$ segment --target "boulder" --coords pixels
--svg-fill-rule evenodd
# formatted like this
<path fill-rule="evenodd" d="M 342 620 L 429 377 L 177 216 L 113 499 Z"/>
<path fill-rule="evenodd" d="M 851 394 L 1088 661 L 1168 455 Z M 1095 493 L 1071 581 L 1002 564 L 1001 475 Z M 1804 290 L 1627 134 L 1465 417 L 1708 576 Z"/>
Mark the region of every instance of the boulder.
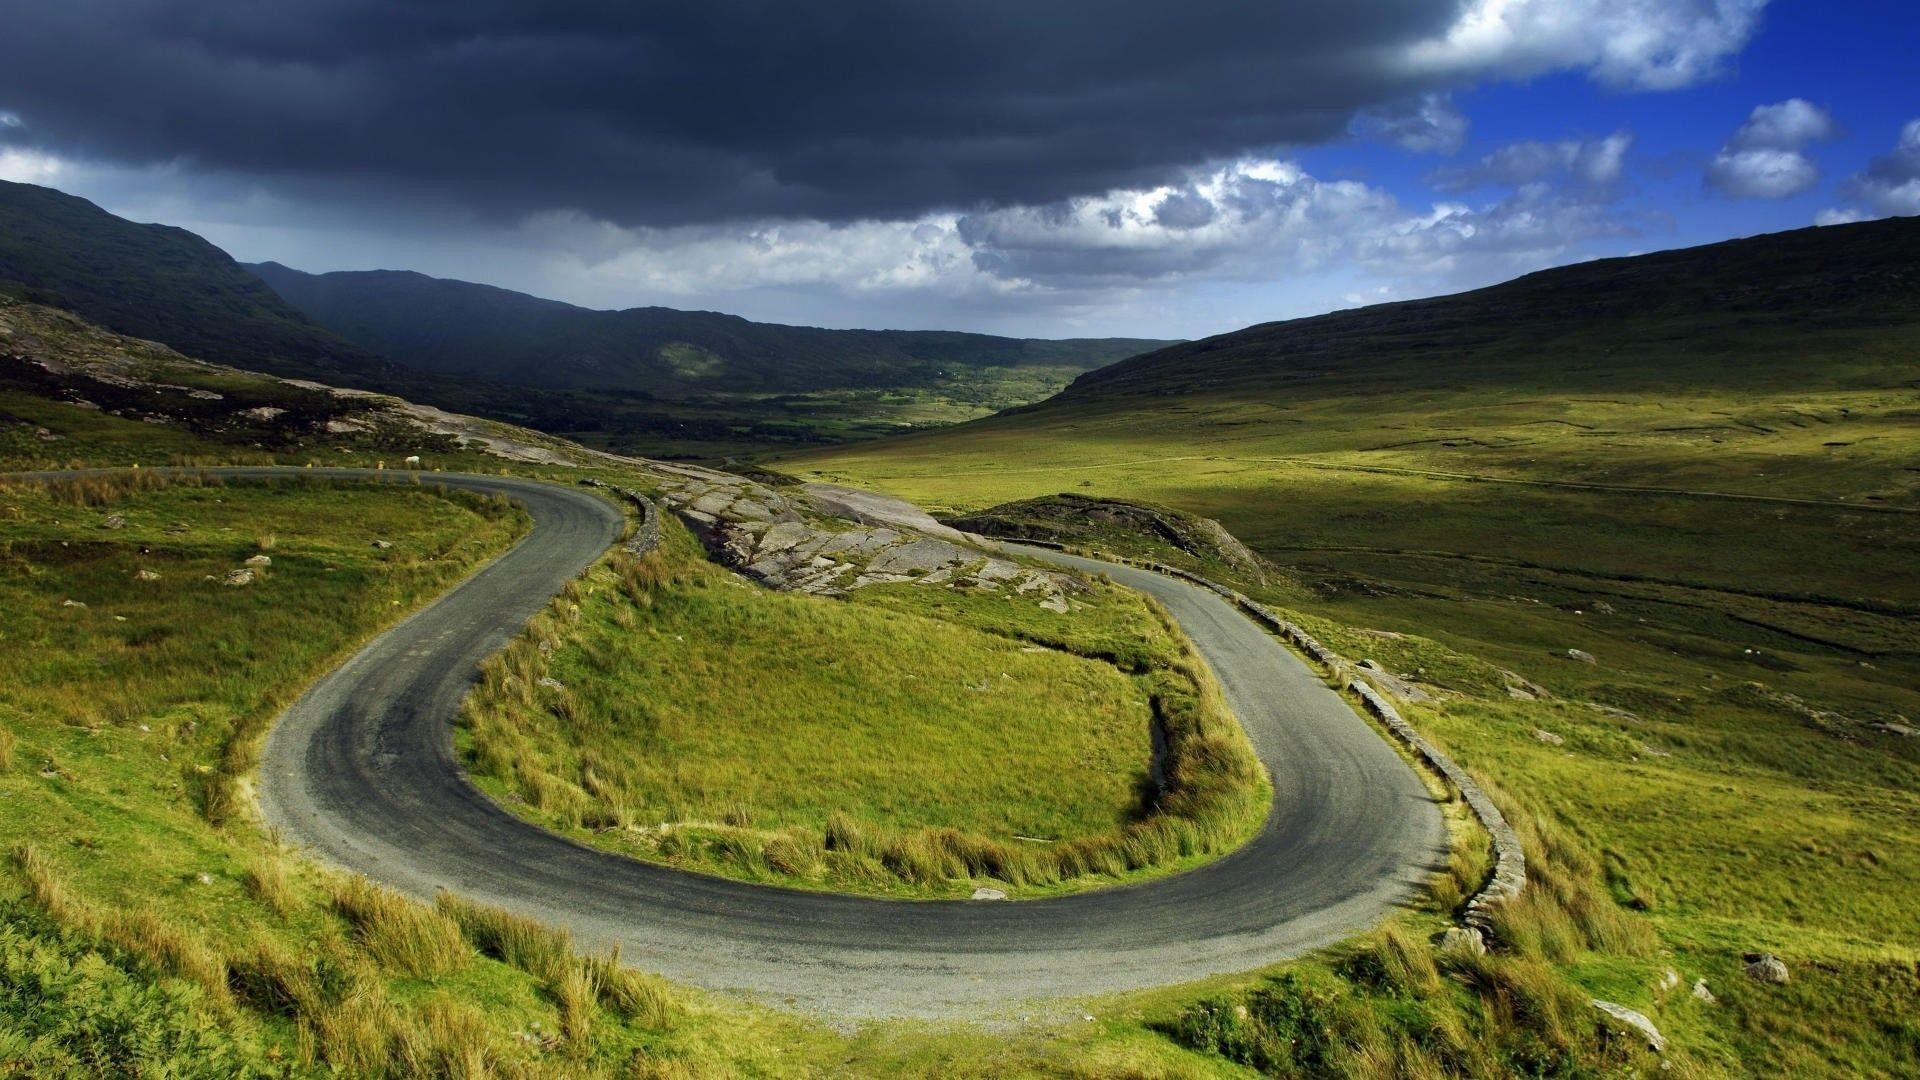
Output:
<path fill-rule="evenodd" d="M 151 582 L 161 580 L 161 575 L 156 572 L 144 568 L 137 571 L 135 575 L 135 580 L 143 582 Z"/>
<path fill-rule="evenodd" d="M 1790 974 L 1788 968 L 1780 959 L 1769 953 L 1747 954 L 1745 972 L 1748 977 L 1763 984 L 1782 985 L 1789 982 Z"/>
<path fill-rule="evenodd" d="M 253 569 L 243 567 L 230 571 L 222 583 L 227 586 L 247 586 L 252 584 L 256 578 Z"/>
<path fill-rule="evenodd" d="M 1691 990 L 1692 997 L 1706 1004 L 1714 1004 L 1717 1000 L 1706 984 L 1705 980 L 1702 978 L 1695 981 Z"/>
<path fill-rule="evenodd" d="M 1565 741 L 1563 736 L 1541 729 L 1535 729 L 1532 733 L 1533 738 L 1542 743 L 1553 746 L 1563 746 Z"/>
<path fill-rule="evenodd" d="M 381 539 L 376 539 L 371 542 L 372 548 L 376 550 L 385 550 L 389 549 L 393 546 L 391 542 Z"/>
<path fill-rule="evenodd" d="M 245 565 L 250 567 L 261 568 L 265 568 L 271 566 L 272 561 L 270 556 L 263 554 L 257 554 L 250 557 L 245 560 Z"/>
<path fill-rule="evenodd" d="M 1576 648 L 1569 648 L 1565 654 L 1568 659 L 1578 662 L 1589 664 L 1597 664 L 1597 658 L 1592 654 Z"/>
<path fill-rule="evenodd" d="M 103 528 L 111 530 L 116 530 L 125 526 L 125 518 L 119 514 L 111 514 L 102 523 Z"/>
<path fill-rule="evenodd" d="M 972 891 L 971 899 L 978 901 L 992 901 L 1005 900 L 1009 897 L 1003 890 L 986 887 L 979 887 Z"/>
<path fill-rule="evenodd" d="M 1664 1052 L 1667 1044 L 1665 1038 L 1647 1016 L 1635 1010 L 1619 1004 L 1598 999 L 1591 999 L 1591 1005 L 1617 1023 L 1645 1038 L 1650 1048 L 1656 1052 Z"/>
<path fill-rule="evenodd" d="M 1483 955 L 1487 951 L 1485 941 L 1480 931 L 1474 928 L 1454 926 L 1447 929 L 1440 937 L 1439 948 L 1442 952 L 1452 952 L 1473 955 Z"/>

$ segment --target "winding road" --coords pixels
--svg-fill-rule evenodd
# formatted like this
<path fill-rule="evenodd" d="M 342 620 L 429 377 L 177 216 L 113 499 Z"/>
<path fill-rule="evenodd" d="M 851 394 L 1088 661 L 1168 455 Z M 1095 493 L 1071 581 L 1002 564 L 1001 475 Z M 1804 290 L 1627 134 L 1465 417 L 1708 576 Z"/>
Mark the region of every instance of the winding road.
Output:
<path fill-rule="evenodd" d="M 432 474 L 434 483 L 513 498 L 529 512 L 534 527 L 512 550 L 369 644 L 312 687 L 273 727 L 258 774 L 260 811 L 280 836 L 334 863 L 424 899 L 443 888 L 573 930 L 585 945 L 619 946 L 626 961 L 677 980 L 846 1017 L 978 1015 L 1013 1012 L 1034 1001 L 1143 988 L 1258 967 L 1319 947 L 1372 924 L 1409 895 L 1444 858 L 1444 823 L 1431 794 L 1395 751 L 1307 666 L 1216 594 L 1152 572 L 1026 548 L 1025 553 L 1109 576 L 1163 601 L 1211 665 L 1274 781 L 1273 810 L 1257 837 L 1232 854 L 1189 872 L 1130 886 L 1027 902 L 891 901 L 759 886 L 685 872 L 596 851 L 523 822 L 489 800 L 466 779 L 454 756 L 450 727 L 482 661 L 616 540 L 624 523 L 620 509 L 588 491 L 530 480 L 480 475 Z M 352 470 L 222 469 L 222 476 L 308 475 L 391 480 L 395 475 Z"/>

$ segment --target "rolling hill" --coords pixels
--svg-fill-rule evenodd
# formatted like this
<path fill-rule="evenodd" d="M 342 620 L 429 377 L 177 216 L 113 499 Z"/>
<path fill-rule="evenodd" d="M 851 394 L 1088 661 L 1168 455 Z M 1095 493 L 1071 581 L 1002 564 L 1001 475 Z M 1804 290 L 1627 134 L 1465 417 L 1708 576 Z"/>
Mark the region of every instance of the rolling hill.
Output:
<path fill-rule="evenodd" d="M 371 377 L 390 373 L 377 356 L 323 329 L 210 242 L 182 228 L 127 222 L 86 200 L 44 187 L 0 181 L 0 281 L 16 282 L 33 299 L 72 311 L 110 330 L 160 342 L 208 359 L 311 375 L 345 373 Z"/>
<path fill-rule="evenodd" d="M 843 388 L 928 388 L 981 369 L 1027 370 L 1053 377 L 1072 376 L 1168 343 L 1136 339 L 1033 340 L 941 331 L 841 330 L 759 323 L 723 313 L 650 307 L 611 311 L 593 310 L 494 287 L 395 270 L 308 274 L 269 262 L 249 267 L 285 299 L 320 323 L 358 344 L 421 369 L 544 387 L 637 390 L 664 396 L 703 392 L 800 393 Z"/>
<path fill-rule="evenodd" d="M 1043 341 L 949 332 L 834 330 L 755 323 L 730 315 L 655 308 L 600 312 L 482 285 L 388 271 L 309 275 L 271 263 L 248 268 L 186 229 L 128 222 L 85 200 L 40 186 L 0 182 L 0 287 L 31 300 L 70 310 L 109 330 L 154 340 L 193 355 L 265 371 L 375 390 L 558 433 L 608 449 L 668 456 L 713 457 L 866 437 L 963 421 L 1042 399 L 1090 369 L 1166 343 L 1131 339 Z"/>

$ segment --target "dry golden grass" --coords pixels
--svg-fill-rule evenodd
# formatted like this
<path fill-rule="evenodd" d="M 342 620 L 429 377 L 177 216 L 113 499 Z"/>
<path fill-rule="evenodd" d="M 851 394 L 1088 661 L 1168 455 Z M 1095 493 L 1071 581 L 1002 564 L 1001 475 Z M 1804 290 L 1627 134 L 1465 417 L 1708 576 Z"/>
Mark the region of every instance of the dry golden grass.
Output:
<path fill-rule="evenodd" d="M 422 979 L 445 974 L 465 966 L 471 955 L 459 925 L 440 911 L 409 900 L 392 891 L 353 875 L 344 879 L 333 891 L 333 907 L 355 927 L 370 954 L 384 966 Z"/>

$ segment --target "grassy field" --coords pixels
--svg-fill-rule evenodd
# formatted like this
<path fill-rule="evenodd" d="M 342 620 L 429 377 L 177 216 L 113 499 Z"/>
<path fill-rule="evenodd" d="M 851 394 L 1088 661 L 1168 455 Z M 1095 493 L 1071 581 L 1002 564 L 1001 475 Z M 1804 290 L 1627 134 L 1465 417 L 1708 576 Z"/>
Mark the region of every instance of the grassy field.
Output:
<path fill-rule="evenodd" d="M 1138 594 L 1092 581 L 1068 615 L 949 588 L 904 585 L 862 590 L 843 600 L 765 591 L 711 565 L 686 531 L 669 524 L 663 549 L 639 561 L 620 556 L 595 570 L 487 670 L 463 723 L 462 742 L 472 772 L 498 800 L 541 823 L 611 850 L 697 869 L 792 885 L 903 896 L 961 896 L 984 884 L 1018 895 L 1087 887 L 1181 868 L 1243 842 L 1264 817 L 1266 789 L 1250 749 L 1185 640 Z M 1153 725 L 1160 724 L 1178 771 L 1157 783 L 1152 758 Z"/>
<path fill-rule="evenodd" d="M 1188 1077 L 1245 1074 L 1228 1061 L 1374 1075 L 1526 1071 L 1574 1076 L 1652 1068 L 1643 1049 L 1600 1033 L 1579 995 L 1594 985 L 1625 1001 L 1674 958 L 1646 936 L 1647 917 L 1612 904 L 1606 868 L 1562 827 L 1529 825 L 1537 873 L 1554 885 L 1508 920 L 1519 949 L 1487 960 L 1439 954 L 1428 941 L 1481 872 L 1469 845 L 1430 901 L 1371 936 L 1280 970 L 1075 1005 L 1014 1028 L 873 1023 L 849 1034 L 677 989 L 572 952 L 551 932 L 451 902 L 425 909 L 324 871 L 274 846 L 240 815 L 209 821 L 209 777 L 244 777 L 246 736 L 351 643 L 432 593 L 512 536 L 514 519 L 487 504 L 442 500 L 429 489 L 358 490 L 303 484 L 7 492 L 8 610 L 26 613 L 6 629 L 55 648 L 11 649 L 0 810 L 13 843 L 0 888 L 0 1058 L 35 1076 L 171 1070 L 174 1075 L 306 1075 L 337 1068 L 351 1075 L 738 1075 Z M 1046 629 L 928 589 L 871 593 L 872 613 L 929 618 L 1029 637 Z M 1130 639 L 1083 619 L 1061 648 L 1118 657 Z M 1778 1017 L 1738 982 L 1709 970 L 1723 999 L 1768 1024 Z M 213 581 L 258 553 L 274 560 L 250 587 Z M 1879 1003 L 1899 1005 L 1898 969 L 1882 964 Z M 1693 1035 L 1667 1011 L 1660 1019 L 1676 1036 L 1712 1046 L 1708 1020 Z M 1814 993 L 1822 974 L 1798 969 L 1794 993 Z M 1555 960 L 1577 953 L 1577 982 Z M 674 603 L 664 590 L 637 616 Z M 380 553 L 367 542 L 376 533 L 397 543 Z M 1288 1050 L 1313 1032 L 1310 1056 Z M 167 633 L 149 647 L 129 635 Z"/>

